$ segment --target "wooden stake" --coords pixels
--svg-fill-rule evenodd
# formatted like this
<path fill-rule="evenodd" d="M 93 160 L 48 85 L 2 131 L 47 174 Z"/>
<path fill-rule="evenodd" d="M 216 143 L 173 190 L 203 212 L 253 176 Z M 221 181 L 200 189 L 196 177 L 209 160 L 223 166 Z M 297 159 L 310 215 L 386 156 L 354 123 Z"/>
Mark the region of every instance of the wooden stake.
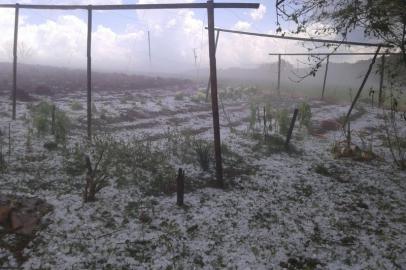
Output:
<path fill-rule="evenodd" d="M 220 125 L 219 120 L 219 116 L 217 86 L 217 81 L 216 58 L 215 54 L 216 52 L 215 42 L 214 23 L 214 7 L 213 0 L 207 0 L 208 28 L 209 51 L 210 63 L 210 75 L 211 87 L 212 109 L 213 119 L 214 139 L 214 143 L 216 166 L 216 175 L 217 181 L 220 187 L 224 187 L 223 178 L 223 172 L 221 150 Z"/>
<path fill-rule="evenodd" d="M 177 205 L 179 206 L 183 206 L 184 202 L 184 171 L 180 167 L 178 171 L 177 182 Z"/>
<path fill-rule="evenodd" d="M 92 107 L 91 109 L 92 95 L 91 91 L 92 85 L 92 80 L 91 73 L 92 75 L 91 66 L 91 44 L 92 36 L 91 38 L 92 30 L 92 10 L 90 4 L 88 7 L 88 21 L 87 42 L 87 135 L 89 140 L 91 140 L 92 134 Z"/>
<path fill-rule="evenodd" d="M 288 132 L 285 144 L 285 145 L 287 148 L 290 142 L 293 131 L 297 117 L 298 113 L 298 109 L 296 109 L 298 108 L 294 109 L 294 111 L 290 126 Z"/>
<path fill-rule="evenodd" d="M 17 54 L 18 38 L 18 34 L 19 14 L 19 4 L 16 4 L 15 9 L 15 18 L 14 33 L 13 54 L 13 82 L 12 103 L 12 120 L 16 120 L 16 107 L 17 87 Z"/>
<path fill-rule="evenodd" d="M 206 103 L 208 100 L 209 93 L 210 89 L 210 85 L 211 83 L 210 74 L 209 76 L 208 83 L 206 91 Z M 217 50 L 217 48 L 219 37 L 220 31 L 216 31 L 216 35 L 215 50 Z"/>
<path fill-rule="evenodd" d="M 379 94 L 378 97 L 378 107 L 380 108 L 382 106 L 383 100 L 383 87 L 384 75 L 385 59 L 385 55 L 382 55 L 381 63 L 380 76 Z"/>
<path fill-rule="evenodd" d="M 325 71 L 323 85 L 322 94 L 321 98 L 322 100 L 324 99 L 325 89 L 327 76 L 328 72 L 329 60 L 330 55 L 327 55 L 327 57 Z"/>
<path fill-rule="evenodd" d="M 375 62 L 381 48 L 379 45 L 374 56 L 370 64 L 367 72 L 359 89 L 352 103 L 344 121 L 343 126 L 345 126 L 349 120 L 351 113 L 355 105 L 359 98 L 362 91 L 369 76 L 373 66 Z"/>
<path fill-rule="evenodd" d="M 280 86 L 281 70 L 281 54 L 278 54 L 278 74 L 277 89 L 278 95 L 280 95 Z"/>
<path fill-rule="evenodd" d="M 148 29 L 148 43 L 149 57 L 149 61 L 150 65 L 152 64 L 151 51 L 150 35 L 150 32 Z"/>

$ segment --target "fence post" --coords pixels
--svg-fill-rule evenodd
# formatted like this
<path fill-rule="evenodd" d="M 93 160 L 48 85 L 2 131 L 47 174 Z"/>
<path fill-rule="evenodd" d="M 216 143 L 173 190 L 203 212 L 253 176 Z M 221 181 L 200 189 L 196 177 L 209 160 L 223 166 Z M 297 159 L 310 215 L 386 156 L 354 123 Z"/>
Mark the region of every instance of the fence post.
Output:
<path fill-rule="evenodd" d="M 88 21 L 87 42 L 87 135 L 89 140 L 91 140 L 92 132 L 92 110 L 91 105 L 92 99 L 91 86 L 92 88 L 91 67 L 91 44 L 92 36 L 91 38 L 92 32 L 92 9 L 90 4 L 88 7 Z"/>
<path fill-rule="evenodd" d="M 383 102 L 383 90 L 384 72 L 385 60 L 385 56 L 383 53 L 381 61 L 380 78 L 379 92 L 378 101 L 378 107 L 381 107 Z"/>
<path fill-rule="evenodd" d="M 15 4 L 15 18 L 14 33 L 13 54 L 13 82 L 12 103 L 12 120 L 16 120 L 16 108 L 17 88 L 17 56 L 18 38 L 18 34 L 19 14 L 19 4 Z"/>
<path fill-rule="evenodd" d="M 219 120 L 219 116 L 217 86 L 217 77 L 216 60 L 215 51 L 216 53 L 215 44 L 214 21 L 214 7 L 213 0 L 207 0 L 208 8 L 207 6 L 208 22 L 208 32 L 209 46 L 210 68 L 211 94 L 212 102 L 213 125 L 214 133 L 214 146 L 215 150 L 216 170 L 216 175 L 217 181 L 220 187 L 224 187 L 223 178 L 223 173 L 221 151 L 220 126 Z"/>
<path fill-rule="evenodd" d="M 324 77 L 323 86 L 321 99 L 323 100 L 324 99 L 325 89 L 327 76 L 328 72 L 329 60 L 330 55 L 327 55 L 327 57 Z"/>
<path fill-rule="evenodd" d="M 279 96 L 280 94 L 280 87 L 281 71 L 281 54 L 278 54 L 278 71 L 277 86 L 277 90 Z"/>
<path fill-rule="evenodd" d="M 294 109 L 294 111 L 290 126 L 288 132 L 285 144 L 285 145 L 287 148 L 290 142 L 293 131 L 297 117 L 298 113 L 298 109 L 296 109 L 298 108 Z"/>
<path fill-rule="evenodd" d="M 177 204 L 178 206 L 182 206 L 184 203 L 184 172 L 181 167 L 180 169 L 179 167 L 178 171 L 177 182 Z"/>
<path fill-rule="evenodd" d="M 209 74 L 208 86 L 207 84 L 206 95 L 206 102 L 208 101 L 208 97 L 210 89 L 211 79 L 210 80 L 210 76 Z M 215 46 L 215 50 L 217 50 L 217 48 L 219 37 L 220 31 L 216 31 L 216 37 Z"/>

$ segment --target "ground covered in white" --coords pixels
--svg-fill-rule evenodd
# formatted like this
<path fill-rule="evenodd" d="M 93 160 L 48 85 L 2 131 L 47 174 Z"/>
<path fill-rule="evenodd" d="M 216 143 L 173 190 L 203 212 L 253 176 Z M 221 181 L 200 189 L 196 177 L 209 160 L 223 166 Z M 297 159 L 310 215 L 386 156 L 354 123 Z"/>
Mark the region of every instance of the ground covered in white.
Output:
<path fill-rule="evenodd" d="M 0 193 L 39 197 L 54 207 L 42 220 L 43 225 L 18 257 L 7 244 L 7 234 L 0 229 L 0 267 L 20 267 L 29 269 L 406 269 L 406 173 L 395 165 L 385 140 L 383 111 L 363 103 L 354 113 L 358 116 L 351 122 L 353 143 L 375 153 L 375 159 L 355 162 L 352 158 L 335 158 L 331 151 L 334 143 L 345 139 L 342 130 L 328 130 L 321 136 L 312 136 L 306 127 L 297 122 L 289 151 L 283 145 L 284 136 L 279 136 L 282 107 L 290 113 L 302 100 L 272 97 L 265 103 L 256 99 L 252 89 L 229 90 L 222 92 L 220 105 L 222 145 L 226 186 L 223 190 L 216 187 L 214 162 L 211 149 L 212 129 L 211 105 L 204 102 L 204 95 L 152 90 L 148 92 L 94 93 L 94 145 L 87 145 L 85 96 L 79 93 L 48 99 L 68 116 L 70 123 L 66 138 L 55 147 L 44 147 L 45 143 L 53 142 L 55 137 L 48 132 L 38 133 L 33 107 L 40 102 L 18 103 L 17 120 L 10 122 L 10 105 L 5 96 L 1 97 L 1 142 L 4 167 L 0 174 Z M 83 203 L 85 181 L 84 154 L 88 154 L 95 163 L 100 152 L 99 146 L 106 149 L 99 170 L 106 178 L 106 185 L 97 193 L 95 202 Z M 325 120 L 338 120 L 348 109 L 348 105 L 337 105 L 314 101 L 307 101 L 311 108 L 313 126 Z M 186 182 L 185 206 L 176 206 L 175 179 L 179 167 L 185 170 Z M 263 126 L 263 111 L 270 111 L 274 116 L 266 119 L 271 122 Z M 8 137 L 9 123 L 11 144 Z"/>

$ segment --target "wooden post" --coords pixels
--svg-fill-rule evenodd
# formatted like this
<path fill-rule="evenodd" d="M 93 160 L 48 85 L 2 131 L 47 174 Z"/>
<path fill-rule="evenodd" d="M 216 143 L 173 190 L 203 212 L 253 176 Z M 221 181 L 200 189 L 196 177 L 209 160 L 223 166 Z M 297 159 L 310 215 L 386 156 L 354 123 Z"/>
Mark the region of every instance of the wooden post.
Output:
<path fill-rule="evenodd" d="M 18 34 L 19 14 L 19 4 L 16 4 L 15 11 L 15 17 L 14 34 L 13 55 L 13 82 L 12 103 L 12 120 L 16 120 L 16 108 L 17 88 L 17 54 L 18 38 Z"/>
<path fill-rule="evenodd" d="M 343 125 L 345 128 L 345 126 L 349 120 L 351 113 L 355 105 L 359 98 L 362 91 L 369 76 L 373 66 L 375 62 L 381 48 L 379 45 L 374 56 L 370 64 L 367 72 L 359 89 L 352 103 L 344 121 Z"/>
<path fill-rule="evenodd" d="M 216 176 L 219 186 L 222 187 L 224 186 L 223 179 L 223 172 L 221 150 L 220 125 L 219 120 L 219 116 L 217 86 L 217 81 L 216 58 L 215 36 L 214 29 L 214 7 L 213 0 L 207 0 L 208 28 L 209 51 L 210 63 L 210 70 L 211 92 L 213 121 L 214 137 L 215 160 L 216 162 Z"/>
<path fill-rule="evenodd" d="M 383 89 L 384 73 L 385 59 L 385 55 L 382 55 L 381 63 L 380 76 L 379 94 L 378 99 L 378 107 L 381 107 L 383 102 Z"/>
<path fill-rule="evenodd" d="M 210 89 L 210 85 L 211 83 L 210 74 L 209 76 L 208 83 L 206 91 L 206 103 L 208 100 L 209 93 Z M 215 46 L 215 50 L 216 52 L 217 48 L 219 37 L 220 31 L 216 31 L 216 37 Z"/>
<path fill-rule="evenodd" d="M 184 171 L 180 167 L 178 171 L 177 182 L 177 204 L 178 206 L 182 206 L 184 203 Z"/>
<path fill-rule="evenodd" d="M 151 49 L 150 36 L 150 32 L 148 29 L 148 44 L 149 56 L 149 60 L 150 66 L 152 62 L 151 55 Z"/>
<path fill-rule="evenodd" d="M 286 139 L 285 146 L 288 147 L 290 142 L 293 131 L 297 117 L 298 113 L 298 109 L 296 109 L 298 108 L 294 109 L 294 111 L 290 126 L 288 132 Z"/>
<path fill-rule="evenodd" d="M 280 95 L 280 86 L 281 70 L 281 54 L 278 54 L 278 73 L 277 88 L 278 95 Z"/>
<path fill-rule="evenodd" d="M 92 22 L 92 12 L 91 5 L 89 5 L 88 8 L 88 21 L 87 42 L 87 135 L 89 140 L 91 140 L 92 132 L 92 107 L 91 109 L 92 95 L 91 91 L 92 85 L 92 80 L 91 75 L 92 77 L 91 64 L 91 44 Z"/>
<path fill-rule="evenodd" d="M 325 71 L 323 85 L 322 94 L 321 98 L 322 100 L 324 99 L 325 89 L 327 76 L 328 72 L 329 60 L 330 55 L 327 55 L 327 57 Z"/>

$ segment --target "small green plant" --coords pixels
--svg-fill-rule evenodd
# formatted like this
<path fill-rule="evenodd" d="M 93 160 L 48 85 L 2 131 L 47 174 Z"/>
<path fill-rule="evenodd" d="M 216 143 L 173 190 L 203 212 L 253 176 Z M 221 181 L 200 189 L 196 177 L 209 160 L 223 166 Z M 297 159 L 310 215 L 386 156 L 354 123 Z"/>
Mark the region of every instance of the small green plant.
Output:
<path fill-rule="evenodd" d="M 311 122 L 312 113 L 311 112 L 311 108 L 309 104 L 304 102 L 300 104 L 299 109 L 299 117 L 300 127 L 303 127 L 310 128 Z"/>
<path fill-rule="evenodd" d="M 209 169 L 211 157 L 210 155 L 211 151 L 211 145 L 207 141 L 201 140 L 196 140 L 194 144 L 194 149 L 196 153 L 198 162 L 203 171 L 208 171 Z"/>
<path fill-rule="evenodd" d="M 83 108 L 82 104 L 77 101 L 73 101 L 70 105 L 70 108 L 75 111 L 83 110 Z"/>
<path fill-rule="evenodd" d="M 282 135 L 286 135 L 288 131 L 289 127 L 289 119 L 288 112 L 286 109 L 282 109 L 277 112 L 277 119 L 279 126 L 279 133 Z"/>
<path fill-rule="evenodd" d="M 191 97 L 191 99 L 192 101 L 197 103 L 204 102 L 206 98 L 206 95 L 204 91 L 198 91 L 195 95 Z"/>
<path fill-rule="evenodd" d="M 183 100 L 184 98 L 184 93 L 180 91 L 175 94 L 175 98 L 173 99 L 178 100 Z"/>

